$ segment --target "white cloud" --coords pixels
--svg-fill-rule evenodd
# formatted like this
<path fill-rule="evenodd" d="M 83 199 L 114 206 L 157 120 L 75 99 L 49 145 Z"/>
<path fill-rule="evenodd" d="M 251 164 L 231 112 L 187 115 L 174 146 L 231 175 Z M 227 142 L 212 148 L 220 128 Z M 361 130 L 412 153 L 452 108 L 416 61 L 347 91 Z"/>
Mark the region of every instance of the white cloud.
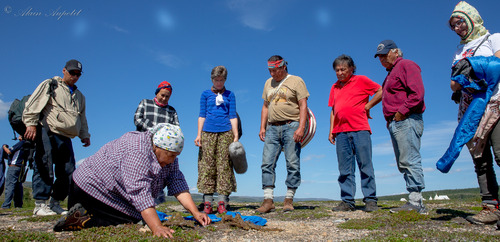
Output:
<path fill-rule="evenodd" d="M 128 34 L 130 33 L 129 31 L 120 27 L 116 25 L 109 24 L 105 24 L 106 26 L 107 27 L 112 29 L 116 31 L 117 32 Z"/>
<path fill-rule="evenodd" d="M 168 67 L 175 68 L 177 69 L 183 65 L 183 61 L 178 57 L 174 55 L 170 54 L 157 54 L 156 59 L 158 61 L 162 64 Z"/>
<path fill-rule="evenodd" d="M 301 180 L 301 183 L 304 184 L 330 184 L 337 183 L 337 180 L 328 180 L 324 181 L 316 180 Z"/>
<path fill-rule="evenodd" d="M 309 155 L 305 157 L 301 158 L 301 161 L 305 162 L 309 161 L 322 159 L 322 158 L 326 156 L 324 155 L 316 155 L 312 154 L 314 155 Z"/>
<path fill-rule="evenodd" d="M 382 172 L 376 172 L 376 179 L 382 179 L 387 178 L 398 177 L 402 176 L 402 174 L 398 172 L 389 173 L 381 174 L 377 174 Z"/>
<path fill-rule="evenodd" d="M 237 13 L 242 24 L 248 27 L 258 30 L 270 31 L 274 28 L 270 23 L 273 18 L 280 16 L 279 14 L 283 11 L 283 7 L 287 6 L 289 3 L 289 1 L 279 0 L 228 0 L 227 5 L 229 9 Z"/>
<path fill-rule="evenodd" d="M 7 116 L 8 111 L 12 102 L 4 102 L 4 101 L 0 99 L 0 120 L 6 118 Z"/>
<path fill-rule="evenodd" d="M 392 141 L 390 139 L 386 141 L 382 143 L 380 143 L 374 144 L 372 149 L 373 155 L 373 156 L 384 155 L 394 154 L 394 150 L 392 145 Z"/>

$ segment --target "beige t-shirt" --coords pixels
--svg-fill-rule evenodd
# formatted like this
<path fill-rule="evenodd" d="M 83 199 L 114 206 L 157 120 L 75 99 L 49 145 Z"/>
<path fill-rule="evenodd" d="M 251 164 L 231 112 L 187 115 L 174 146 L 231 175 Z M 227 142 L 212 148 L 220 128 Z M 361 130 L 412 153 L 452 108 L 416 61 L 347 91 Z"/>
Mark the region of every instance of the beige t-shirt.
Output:
<path fill-rule="evenodd" d="M 289 121 L 287 120 L 300 121 L 298 100 L 309 97 L 309 93 L 303 80 L 297 76 L 289 75 L 288 77 L 280 87 L 275 96 L 276 90 L 280 84 L 280 82 L 276 82 L 273 78 L 269 78 L 266 82 L 263 91 L 262 98 L 269 103 L 268 108 L 268 122 Z"/>

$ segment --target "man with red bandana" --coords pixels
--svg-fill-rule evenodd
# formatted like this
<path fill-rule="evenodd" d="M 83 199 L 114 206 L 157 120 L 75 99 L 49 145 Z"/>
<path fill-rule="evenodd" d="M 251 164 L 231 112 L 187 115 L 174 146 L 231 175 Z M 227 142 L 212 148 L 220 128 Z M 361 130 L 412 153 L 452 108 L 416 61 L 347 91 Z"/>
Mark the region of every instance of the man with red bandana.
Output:
<path fill-rule="evenodd" d="M 304 82 L 300 77 L 288 74 L 287 63 L 281 56 L 276 55 L 269 58 L 268 62 L 268 66 L 271 77 L 266 81 L 262 97 L 264 100 L 261 116 L 261 125 L 259 135 L 261 141 L 265 142 L 264 147 L 262 161 L 262 185 L 264 192 L 264 200 L 257 212 L 266 213 L 273 211 L 275 208 L 273 201 L 274 197 L 273 193 L 275 185 L 275 171 L 276 163 L 282 150 L 284 150 L 287 170 L 287 178 L 285 183 L 287 187 L 283 209 L 285 212 L 293 210 L 293 199 L 296 190 L 300 184 L 301 180 L 300 169 L 300 158 L 301 146 L 300 142 L 303 138 L 306 124 L 307 112 L 307 99 L 309 95 L 308 91 Z"/>

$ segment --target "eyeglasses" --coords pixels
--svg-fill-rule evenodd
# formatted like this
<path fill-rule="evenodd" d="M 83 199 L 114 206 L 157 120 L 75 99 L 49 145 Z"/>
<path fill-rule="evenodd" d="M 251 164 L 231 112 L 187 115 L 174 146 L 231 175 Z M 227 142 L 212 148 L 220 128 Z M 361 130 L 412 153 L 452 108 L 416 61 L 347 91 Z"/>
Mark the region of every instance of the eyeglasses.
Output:
<path fill-rule="evenodd" d="M 80 72 L 78 72 L 74 70 L 70 71 L 67 72 L 72 76 L 76 76 L 79 77 L 83 74 Z"/>
<path fill-rule="evenodd" d="M 452 31 L 453 30 L 454 32 L 455 28 L 456 28 L 460 26 L 461 24 L 465 22 L 465 20 L 461 18 L 462 19 L 460 19 L 453 24 L 450 23 L 450 27 Z"/>

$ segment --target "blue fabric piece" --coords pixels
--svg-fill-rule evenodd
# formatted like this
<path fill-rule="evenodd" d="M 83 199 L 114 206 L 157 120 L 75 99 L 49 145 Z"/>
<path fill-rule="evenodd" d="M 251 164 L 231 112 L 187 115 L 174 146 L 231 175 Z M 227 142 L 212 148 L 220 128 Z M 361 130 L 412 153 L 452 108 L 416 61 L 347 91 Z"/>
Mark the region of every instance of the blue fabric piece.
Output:
<path fill-rule="evenodd" d="M 247 221 L 259 226 L 264 226 L 267 222 L 267 220 L 261 217 L 257 216 L 241 216 L 242 215 L 238 212 L 228 212 L 225 214 L 233 216 L 234 217 L 238 214 L 240 215 L 242 219 L 243 221 Z M 222 219 L 213 214 L 210 214 L 208 215 L 212 221 L 213 222 L 220 222 Z M 195 220 L 193 216 L 186 216 L 188 217 L 183 217 L 187 220 Z"/>
<path fill-rule="evenodd" d="M 238 214 L 240 215 L 244 221 L 247 221 L 259 226 L 263 226 L 266 225 L 267 221 L 266 219 L 258 216 L 241 216 L 242 215 L 238 212 L 227 212 L 227 215 L 230 215 L 234 217 Z"/>
<path fill-rule="evenodd" d="M 156 211 L 158 216 L 161 222 L 162 221 L 167 221 L 168 219 L 166 218 L 171 216 L 172 215 L 168 215 L 165 213 L 161 212 L 157 210 Z"/>
<path fill-rule="evenodd" d="M 479 81 L 471 80 L 462 74 L 452 76 L 452 80 L 459 83 L 462 87 L 462 89 L 469 88 L 476 90 L 472 95 L 473 99 L 456 128 L 455 132 L 449 147 L 445 153 L 436 164 L 437 169 L 444 173 L 448 173 L 456 159 L 457 159 L 463 146 L 472 139 L 476 131 L 487 104 L 492 94 L 494 89 L 500 80 L 500 59 L 494 56 L 486 57 L 477 57 L 471 57 L 467 58 L 471 65 L 478 80 Z"/>

